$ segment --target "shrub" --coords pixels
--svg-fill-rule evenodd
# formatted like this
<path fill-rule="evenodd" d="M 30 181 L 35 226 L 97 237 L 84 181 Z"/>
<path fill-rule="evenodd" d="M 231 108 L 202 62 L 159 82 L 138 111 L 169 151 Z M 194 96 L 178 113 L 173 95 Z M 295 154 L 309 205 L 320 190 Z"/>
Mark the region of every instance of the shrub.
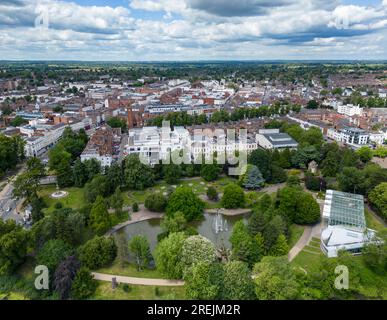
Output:
<path fill-rule="evenodd" d="M 83 246 L 78 248 L 79 258 L 83 266 L 93 270 L 100 268 L 107 265 L 112 262 L 115 258 L 117 254 L 117 247 L 114 241 L 114 237 L 105 238 L 107 237 L 96 237 L 86 242 Z"/>
<path fill-rule="evenodd" d="M 214 187 L 210 186 L 207 190 L 207 196 L 209 200 L 213 201 L 217 201 L 218 199 L 218 195 L 217 191 Z"/>
<path fill-rule="evenodd" d="M 139 206 L 137 202 L 135 202 L 134 204 L 133 202 L 132 209 L 133 212 L 138 212 L 139 210 Z"/>
<path fill-rule="evenodd" d="M 224 189 L 224 193 L 222 198 L 221 203 L 223 207 L 229 209 L 236 208 L 240 208 L 244 206 L 245 202 L 245 195 L 243 190 L 240 186 L 231 183 L 227 185 Z"/>
<path fill-rule="evenodd" d="M 145 207 L 149 210 L 153 212 L 163 212 L 165 209 L 167 205 L 167 201 L 165 197 L 161 194 L 160 193 L 156 193 L 148 196 L 145 201 Z"/>

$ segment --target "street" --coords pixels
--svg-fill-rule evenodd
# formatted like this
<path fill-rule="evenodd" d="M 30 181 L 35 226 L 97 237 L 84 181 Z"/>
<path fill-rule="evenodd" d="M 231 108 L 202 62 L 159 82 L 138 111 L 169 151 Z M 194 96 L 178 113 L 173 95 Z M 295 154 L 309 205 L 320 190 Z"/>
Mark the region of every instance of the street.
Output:
<path fill-rule="evenodd" d="M 13 183 L 17 176 L 23 172 L 25 168 L 23 168 L 11 179 L 8 182 L 0 193 L 0 219 L 7 220 L 12 219 L 19 223 L 22 223 L 23 213 L 18 214 L 17 209 L 20 205 L 22 200 L 17 200 L 12 198 L 13 187 Z"/>

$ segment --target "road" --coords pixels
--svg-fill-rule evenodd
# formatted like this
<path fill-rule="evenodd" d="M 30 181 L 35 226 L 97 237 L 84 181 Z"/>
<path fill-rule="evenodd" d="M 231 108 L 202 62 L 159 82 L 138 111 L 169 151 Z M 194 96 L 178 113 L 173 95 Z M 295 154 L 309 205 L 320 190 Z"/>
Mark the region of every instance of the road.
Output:
<path fill-rule="evenodd" d="M 7 220 L 12 219 L 19 223 L 22 223 L 23 214 L 18 214 L 17 210 L 23 200 L 17 200 L 12 198 L 13 187 L 13 183 L 17 176 L 23 172 L 24 172 L 24 166 L 12 179 L 11 178 L 0 193 L 0 219 Z"/>

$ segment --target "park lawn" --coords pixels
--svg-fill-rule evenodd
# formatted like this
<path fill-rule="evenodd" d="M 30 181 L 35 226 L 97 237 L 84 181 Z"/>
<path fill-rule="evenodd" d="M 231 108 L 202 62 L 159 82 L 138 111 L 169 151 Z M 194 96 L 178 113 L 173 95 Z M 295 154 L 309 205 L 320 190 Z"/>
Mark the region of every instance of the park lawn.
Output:
<path fill-rule="evenodd" d="M 290 236 L 288 242 L 289 248 L 291 248 L 295 245 L 302 235 L 304 231 L 305 227 L 305 226 L 295 224 L 291 224 L 289 229 L 290 233 Z"/>
<path fill-rule="evenodd" d="M 317 270 L 319 266 L 320 262 L 320 259 L 327 259 L 320 250 L 319 254 L 316 251 L 316 254 L 310 253 L 304 250 L 302 250 L 294 259 L 291 263 L 291 265 L 305 269 L 306 271 L 310 271 Z M 307 245 L 305 248 L 306 249 L 313 252 Z"/>
<path fill-rule="evenodd" d="M 165 279 L 165 278 L 158 270 L 154 269 L 146 269 L 142 271 L 138 271 L 135 265 L 133 264 L 126 263 L 124 267 L 121 266 L 117 260 L 116 260 L 108 267 L 102 268 L 97 270 L 96 272 L 109 274 L 116 275 L 134 277 L 142 278 L 146 278 Z"/>
<path fill-rule="evenodd" d="M 206 181 L 200 177 L 195 177 L 186 179 L 182 179 L 175 184 L 170 185 L 164 181 L 158 181 L 154 186 L 141 191 L 131 190 L 127 191 L 123 191 L 124 205 L 130 206 L 134 203 L 143 204 L 145 200 L 150 194 L 159 193 L 167 193 L 169 188 L 175 189 L 182 186 L 187 187 L 192 189 L 195 194 L 200 195 L 205 195 L 208 187 L 212 186 L 216 188 L 219 193 L 223 193 L 224 187 L 228 184 L 232 182 L 236 182 L 237 180 L 225 176 L 221 176 L 218 180 L 211 182 Z M 218 205 L 211 204 L 209 208 L 218 207 Z"/>
<path fill-rule="evenodd" d="M 378 231 L 381 231 L 386 229 L 381 222 L 374 217 L 370 212 L 369 210 L 365 208 L 365 214 L 366 224 L 368 228 Z"/>
<path fill-rule="evenodd" d="M 155 286 L 129 285 L 130 291 L 126 293 L 123 289 L 123 284 L 120 284 L 116 289 L 112 289 L 112 285 L 111 282 L 104 282 L 98 281 L 98 286 L 96 291 L 91 299 L 96 300 L 185 300 L 185 290 L 184 286 L 172 287 L 163 287 L 159 286 L 157 290 Z"/>
<path fill-rule="evenodd" d="M 56 185 L 49 185 L 51 186 L 46 186 L 39 189 L 38 194 L 43 198 L 47 208 L 44 209 L 45 213 L 52 213 L 55 209 L 55 204 L 59 202 L 63 207 L 75 209 L 80 209 L 84 204 L 84 188 L 75 188 L 75 187 L 60 189 L 70 193 L 66 197 L 59 199 L 55 199 L 51 198 L 51 194 L 56 191 Z"/>

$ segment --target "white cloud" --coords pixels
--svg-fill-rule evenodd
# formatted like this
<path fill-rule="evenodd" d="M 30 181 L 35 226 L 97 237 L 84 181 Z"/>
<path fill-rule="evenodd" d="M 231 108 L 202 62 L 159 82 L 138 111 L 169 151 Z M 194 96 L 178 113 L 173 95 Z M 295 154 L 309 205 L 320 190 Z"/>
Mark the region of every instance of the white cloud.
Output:
<path fill-rule="evenodd" d="M 387 54 L 386 32 L 387 24 L 387 9 L 385 0 L 383 6 L 367 7 L 355 5 L 340 5 L 338 1 L 310 0 L 275 0 L 279 6 L 271 6 L 268 1 L 241 0 L 245 10 L 249 5 L 256 6 L 259 1 L 264 8 L 255 13 L 242 15 L 242 10 L 233 17 L 226 9 L 230 10 L 230 6 L 218 12 L 216 7 L 206 7 L 204 0 L 133 0 L 128 3 L 128 7 L 118 7 L 82 6 L 74 3 L 57 0 L 20 0 L 17 4 L 4 6 L 0 1 L 0 56 L 4 59 L 16 58 L 65 59 L 130 60 L 194 59 L 221 58 L 237 59 L 308 58 L 318 59 L 316 52 L 323 58 L 352 58 L 356 55 L 360 58 L 384 58 Z M 34 13 L 37 3 L 43 3 L 49 14 L 49 29 L 43 32 L 34 28 Z M 131 12 L 136 10 L 159 11 L 164 13 L 159 20 L 134 18 Z M 375 50 L 366 52 L 359 49 L 373 46 L 378 46 Z M 222 3 L 226 0 L 215 0 Z"/>

